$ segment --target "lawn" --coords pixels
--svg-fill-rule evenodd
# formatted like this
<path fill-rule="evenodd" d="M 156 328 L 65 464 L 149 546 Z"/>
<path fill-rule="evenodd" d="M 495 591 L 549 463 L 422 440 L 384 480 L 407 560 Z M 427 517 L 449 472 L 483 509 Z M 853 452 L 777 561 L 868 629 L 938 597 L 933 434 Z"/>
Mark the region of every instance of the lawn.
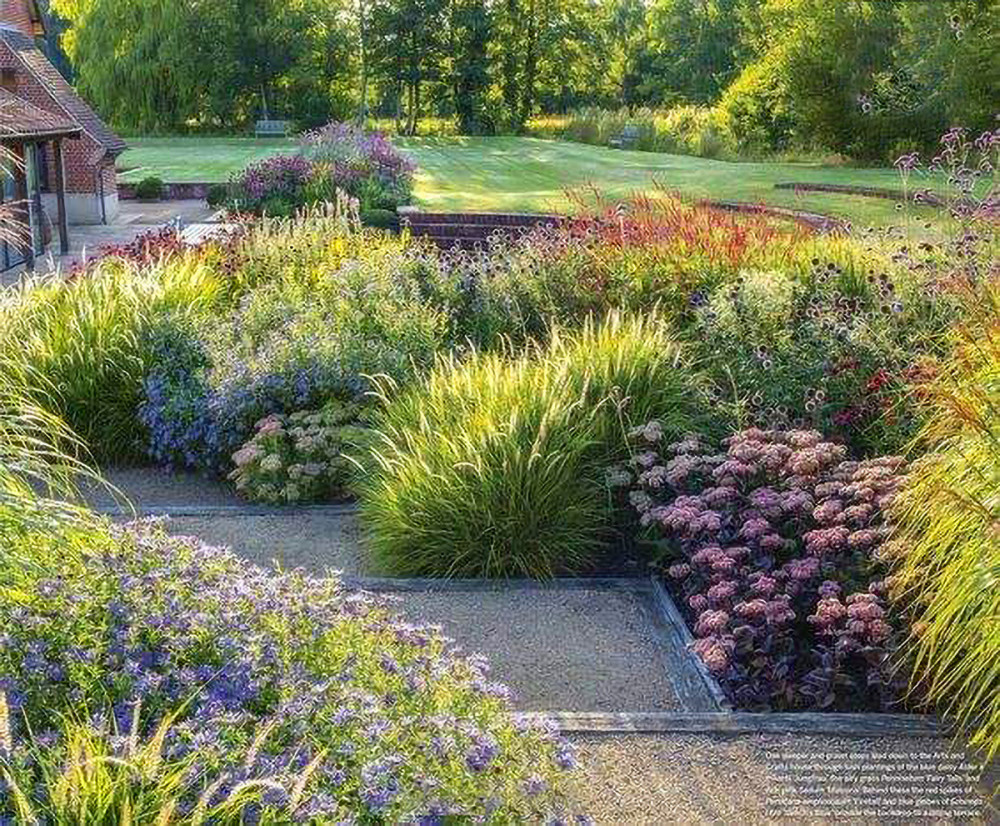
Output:
<path fill-rule="evenodd" d="M 394 141 L 419 164 L 415 193 L 417 204 L 430 209 L 459 210 L 564 212 L 572 207 L 565 192 L 593 186 L 610 195 L 652 191 L 659 185 L 692 197 L 764 203 L 851 218 L 858 223 L 890 223 L 898 219 L 892 200 L 828 193 L 798 193 L 773 188 L 780 181 L 899 187 L 899 178 L 894 170 L 820 166 L 815 164 L 733 163 L 685 156 L 610 149 L 561 141 L 514 137 L 480 138 L 444 137 L 399 139 Z M 193 181 L 222 181 L 251 161 L 292 148 L 292 140 L 239 138 L 152 138 L 130 140 L 133 147 L 121 157 L 122 180 L 133 182 L 152 174 L 170 182 Z"/>
<path fill-rule="evenodd" d="M 168 138 L 131 138 L 127 141 L 131 148 L 118 159 L 119 180 L 130 182 L 136 182 L 148 176 L 157 176 L 168 182 L 221 182 L 252 161 L 257 161 L 274 154 L 294 150 L 295 141 L 281 138 L 230 138 L 222 137 L 200 138 L 172 137 Z"/>

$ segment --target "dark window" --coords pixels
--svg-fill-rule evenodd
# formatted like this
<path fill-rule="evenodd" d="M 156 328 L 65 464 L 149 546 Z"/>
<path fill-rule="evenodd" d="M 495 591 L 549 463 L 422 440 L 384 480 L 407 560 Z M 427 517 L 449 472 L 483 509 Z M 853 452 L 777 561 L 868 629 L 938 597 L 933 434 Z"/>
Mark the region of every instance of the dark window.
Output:
<path fill-rule="evenodd" d="M 10 91 L 15 91 L 17 83 L 16 78 L 16 71 L 12 69 L 0 69 L 0 88 Z"/>

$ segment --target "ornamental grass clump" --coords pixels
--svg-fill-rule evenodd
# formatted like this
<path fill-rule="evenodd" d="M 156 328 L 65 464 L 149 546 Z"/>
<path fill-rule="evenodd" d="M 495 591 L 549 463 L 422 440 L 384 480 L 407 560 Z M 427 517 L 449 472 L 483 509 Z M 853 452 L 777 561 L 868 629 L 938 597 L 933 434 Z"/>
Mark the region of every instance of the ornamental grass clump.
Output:
<path fill-rule="evenodd" d="M 658 318 L 613 316 L 603 324 L 590 320 L 578 334 L 555 332 L 550 343 L 513 358 L 496 353 L 443 358 L 425 381 L 389 398 L 390 387 L 383 386 L 384 413 L 377 421 L 374 446 L 359 484 L 362 512 L 374 558 L 385 571 L 405 576 L 544 577 L 584 570 L 595 564 L 608 537 L 611 507 L 602 468 L 626 449 L 625 429 L 658 410 L 669 432 L 677 434 L 692 426 L 696 382 Z"/>
<path fill-rule="evenodd" d="M 100 461 L 126 460 L 141 455 L 144 438 L 136 415 L 142 397 L 144 377 L 154 358 L 145 336 L 164 313 L 189 318 L 207 311 L 217 303 L 222 286 L 212 271 L 193 257 L 179 257 L 144 269 L 116 259 L 106 259 L 85 277 L 68 280 L 35 280 L 4 292 L 0 299 L 0 349 L 36 373 L 49 388 L 40 404 L 63 419 Z"/>
<path fill-rule="evenodd" d="M 283 504 L 299 504 L 347 497 L 352 471 L 358 466 L 351 453 L 360 453 L 371 440 L 370 430 L 358 420 L 363 411 L 357 404 L 332 401 L 321 409 L 295 412 L 289 415 L 271 414 L 257 423 L 255 435 L 231 457 L 237 468 L 228 475 L 243 495 L 255 501 Z"/>
<path fill-rule="evenodd" d="M 633 486 L 628 497 L 661 554 L 666 575 L 681 600 L 696 640 L 694 648 L 737 707 L 753 710 L 885 710 L 896 707 L 905 688 L 905 675 L 896 656 L 902 624 L 889 610 L 878 550 L 888 532 L 882 516 L 902 480 L 904 460 L 890 456 L 858 462 L 846 459 L 845 447 L 824 441 L 817 431 L 745 430 L 724 441 L 727 450 L 715 453 L 694 436 L 672 444 L 656 420 L 632 431 L 638 446 L 628 468 L 615 468 L 610 475 L 614 483 Z"/>
<path fill-rule="evenodd" d="M 505 687 L 490 678 L 483 658 L 459 656 L 435 629 L 405 621 L 384 597 L 344 590 L 334 578 L 312 578 L 300 572 L 268 572 L 194 539 L 168 535 L 160 523 L 39 530 L 3 543 L 0 563 L 0 819 L 27 822 L 243 823 L 432 822 L 481 818 L 495 823 L 536 822 L 567 815 L 564 772 L 573 765 L 573 752 L 548 724 L 515 721 Z"/>
<path fill-rule="evenodd" d="M 1000 291 L 994 286 L 989 300 L 973 308 L 972 316 L 955 338 L 955 352 L 936 366 L 937 376 L 919 389 L 931 412 L 917 445 L 930 453 L 915 462 L 908 481 L 894 503 L 895 532 L 890 548 L 894 569 L 894 594 L 912 613 L 914 675 L 928 700 L 968 729 L 970 745 L 985 752 L 989 760 L 1000 753 Z"/>

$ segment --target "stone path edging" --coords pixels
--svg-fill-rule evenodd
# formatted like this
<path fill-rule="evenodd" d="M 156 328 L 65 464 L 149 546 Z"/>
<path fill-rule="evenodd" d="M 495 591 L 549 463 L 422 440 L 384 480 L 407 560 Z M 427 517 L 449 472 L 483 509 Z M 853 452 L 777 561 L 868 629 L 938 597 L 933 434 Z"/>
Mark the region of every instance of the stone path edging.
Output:
<path fill-rule="evenodd" d="M 836 734 L 858 736 L 902 735 L 923 736 L 942 733 L 940 723 L 933 715 L 867 712 L 735 712 L 718 682 L 692 650 L 693 637 L 671 596 L 660 580 L 653 575 L 651 579 L 651 588 L 658 608 L 672 628 L 692 664 L 686 667 L 695 669 L 717 707 L 716 715 L 731 722 L 721 723 L 713 717 L 701 715 L 704 719 L 702 724 L 710 726 L 709 730 L 717 731 L 818 734 Z M 699 716 L 696 709 L 685 713 L 691 716 Z M 686 701 L 686 695 L 679 692 L 682 702 Z"/>
<path fill-rule="evenodd" d="M 935 719 L 918 715 L 889 714 L 802 712 L 664 712 L 622 713 L 554 711 L 550 712 L 518 712 L 514 715 L 522 720 L 553 719 L 564 733 L 726 734 L 731 735 L 776 734 L 826 735 L 862 737 L 896 736 L 905 737 L 939 737 L 946 733 Z"/>
<path fill-rule="evenodd" d="M 655 604 L 669 630 L 672 643 L 667 649 L 674 653 L 671 658 L 677 673 L 677 683 L 683 682 L 684 688 L 675 684 L 682 701 L 693 699 L 694 703 L 687 703 L 691 711 L 731 711 L 732 707 L 718 683 L 711 675 L 702 661 L 691 649 L 694 639 L 684 620 L 669 594 L 658 578 L 652 576 L 649 581 Z"/>
<path fill-rule="evenodd" d="M 124 507 L 99 507 L 94 509 L 96 513 L 107 516 L 120 517 L 134 516 L 139 517 L 157 516 L 178 517 L 237 517 L 258 516 L 292 516 L 303 513 L 348 514 L 357 513 L 357 505 L 353 503 L 326 505 L 278 506 L 230 505 L 171 505 L 130 508 Z"/>
<path fill-rule="evenodd" d="M 517 590 L 619 590 L 648 593 L 651 589 L 648 580 L 641 578 L 615 577 L 562 577 L 549 580 L 517 579 L 446 579 L 424 578 L 386 578 L 355 576 L 341 576 L 344 586 L 375 592 L 413 592 L 418 591 L 461 592 Z"/>

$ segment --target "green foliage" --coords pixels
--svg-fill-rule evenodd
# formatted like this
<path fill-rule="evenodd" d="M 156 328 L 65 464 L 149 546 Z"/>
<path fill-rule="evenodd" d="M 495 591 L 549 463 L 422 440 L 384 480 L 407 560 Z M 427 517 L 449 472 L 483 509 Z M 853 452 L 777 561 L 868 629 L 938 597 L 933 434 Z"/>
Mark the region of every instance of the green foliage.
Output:
<path fill-rule="evenodd" d="M 0 547 L 32 530 L 57 529 L 69 518 L 78 515 L 74 509 L 55 501 L 56 496 L 63 498 L 74 493 L 77 479 L 93 475 L 77 456 L 86 456 L 86 449 L 60 418 L 48 411 L 44 405 L 51 399 L 55 388 L 31 366 L 5 356 L 0 356 Z"/>
<path fill-rule="evenodd" d="M 726 118 L 728 127 L 740 147 L 744 149 L 782 149 L 788 146 L 793 136 L 795 124 L 784 78 L 780 71 L 780 50 L 775 49 L 760 60 L 747 66 L 725 91 L 720 99 L 719 108 Z"/>
<path fill-rule="evenodd" d="M 885 272 L 870 280 L 860 272 L 859 262 L 818 261 L 809 270 L 777 272 L 743 271 L 737 278 L 698 296 L 692 333 L 697 351 L 714 380 L 717 401 L 732 410 L 738 424 L 819 428 L 847 443 L 855 455 L 876 455 L 903 450 L 920 421 L 908 399 L 908 380 L 917 353 L 933 352 L 936 336 L 959 312 L 947 296 L 928 297 L 920 280 L 897 278 L 895 284 Z"/>
<path fill-rule="evenodd" d="M 135 196 L 141 200 L 159 200 L 164 196 L 166 189 L 163 180 L 157 177 L 150 176 L 143 179 L 135 186 Z"/>
<path fill-rule="evenodd" d="M 209 268 L 190 257 L 181 257 L 147 269 L 109 258 L 86 276 L 68 281 L 30 281 L 16 289 L 8 290 L 0 299 L 0 350 L 10 353 L 13 360 L 34 372 L 44 384 L 40 403 L 63 419 L 102 462 L 133 458 L 141 448 L 142 437 L 135 414 L 143 391 L 143 380 L 151 358 L 144 336 L 155 320 L 165 313 L 195 314 L 212 306 L 220 293 L 220 282 Z"/>
<path fill-rule="evenodd" d="M 360 211 L 359 215 L 362 225 L 374 228 L 396 230 L 399 226 L 399 219 L 397 214 L 394 210 L 384 209 L 369 209 Z"/>
<path fill-rule="evenodd" d="M 336 578 L 267 571 L 189 537 L 170 537 L 161 523 L 145 521 L 126 526 L 98 525 L 32 533 L 0 545 L 0 621 L 6 634 L 0 656 L 0 818 L 61 824 L 102 823 L 335 823 L 351 817 L 372 822 L 410 822 L 437 803 L 465 820 L 490 812 L 498 822 L 532 822 L 567 813 L 563 771 L 574 765 L 570 746 L 541 726 L 520 726 L 513 718 L 506 687 L 485 679 L 486 664 L 455 652 L 436 630 L 400 616 L 386 599 L 344 590 Z"/>
<path fill-rule="evenodd" d="M 896 522 L 892 553 L 897 565 L 893 586 L 902 607 L 911 609 L 914 620 L 912 646 L 915 685 L 927 694 L 928 700 L 969 730 L 971 746 L 982 750 L 989 760 L 1000 753 L 1000 570 L 1000 504 L 996 495 L 1000 488 L 1000 296 L 995 287 L 986 300 L 976 296 L 972 319 L 957 334 L 955 354 L 938 366 L 939 374 L 924 390 L 932 414 L 921 434 L 920 447 L 933 452 L 916 462 L 909 481 L 893 508 Z"/>
<path fill-rule="evenodd" d="M 346 4 L 320 0 L 228 0 L 198 5 L 180 0 L 53 0 L 52 9 L 73 25 L 63 41 L 78 74 L 82 92 L 112 124 L 123 130 L 151 133 L 196 129 L 241 128 L 267 114 L 315 126 L 350 112 L 354 34 L 345 22 Z"/>
<path fill-rule="evenodd" d="M 225 184 L 217 183 L 210 186 L 206 194 L 206 201 L 209 207 L 223 207 L 230 198 L 229 186 Z"/>
<path fill-rule="evenodd" d="M 359 422 L 360 408 L 357 404 L 332 401 L 319 410 L 298 412 L 287 415 L 273 414 L 258 422 L 256 434 L 232 457 L 237 468 L 228 476 L 236 483 L 236 488 L 251 500 L 285 504 L 299 504 L 345 497 L 352 472 L 357 465 L 349 456 L 362 450 L 370 441 L 370 431 Z"/>
<path fill-rule="evenodd" d="M 692 425 L 693 380 L 658 318 L 611 316 L 603 325 L 590 321 L 577 336 L 554 333 L 550 344 L 512 359 L 498 354 L 476 354 L 464 361 L 444 357 L 425 382 L 389 398 L 389 387 L 383 385 L 384 412 L 360 488 L 362 513 L 375 559 L 386 572 L 399 575 L 547 577 L 592 567 L 605 541 L 611 503 L 604 482 L 604 467 L 627 450 L 625 427 L 652 414 L 661 416 L 671 432 L 681 434 Z"/>
<path fill-rule="evenodd" d="M 653 152 L 663 152 L 713 158 L 727 157 L 734 154 L 735 146 L 727 128 L 726 120 L 718 110 L 700 106 L 678 106 L 664 110 L 643 108 L 612 110 L 590 107 L 575 110 L 564 116 L 536 119 L 529 124 L 529 132 L 540 137 L 553 137 L 606 147 L 621 137 L 626 127 L 636 132 L 634 141 L 628 148 Z"/>

